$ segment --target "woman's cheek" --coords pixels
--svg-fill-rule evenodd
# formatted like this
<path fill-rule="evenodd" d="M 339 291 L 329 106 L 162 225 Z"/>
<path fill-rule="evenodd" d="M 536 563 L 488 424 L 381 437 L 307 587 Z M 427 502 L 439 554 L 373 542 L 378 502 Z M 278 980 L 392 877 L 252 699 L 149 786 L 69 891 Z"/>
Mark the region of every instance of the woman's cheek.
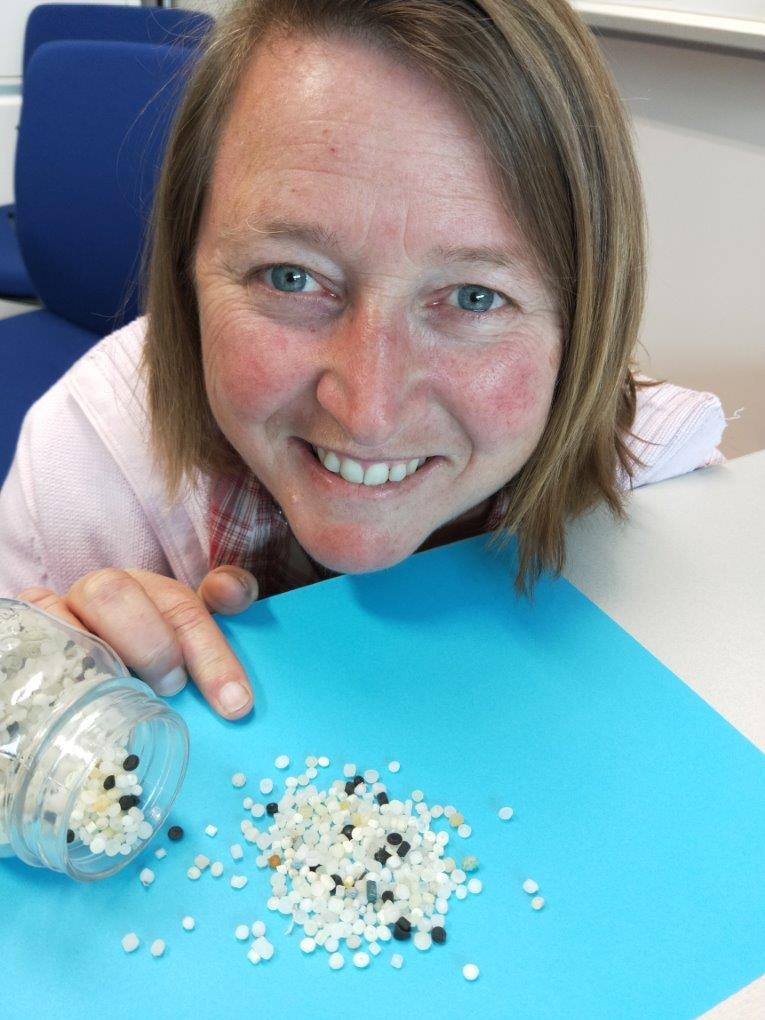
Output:
<path fill-rule="evenodd" d="M 464 372 L 452 374 L 453 388 L 462 410 L 457 413 L 478 447 L 488 449 L 525 436 L 536 441 L 547 419 L 552 399 L 557 367 L 557 358 L 552 366 L 546 351 L 543 357 L 534 352 L 522 353 L 515 351 L 505 359 L 494 358 L 482 367 L 477 365 Z"/>

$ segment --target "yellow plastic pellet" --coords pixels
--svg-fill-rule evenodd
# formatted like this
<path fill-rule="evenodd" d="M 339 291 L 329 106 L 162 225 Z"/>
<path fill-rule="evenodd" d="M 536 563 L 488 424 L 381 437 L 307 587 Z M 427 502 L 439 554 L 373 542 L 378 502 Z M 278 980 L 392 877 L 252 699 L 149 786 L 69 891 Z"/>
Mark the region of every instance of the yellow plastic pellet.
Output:
<path fill-rule="evenodd" d="M 276 869 L 281 863 L 281 857 L 277 854 L 272 854 L 268 859 L 268 863 L 271 868 Z"/>
<path fill-rule="evenodd" d="M 464 816 L 459 812 L 454 812 L 449 818 L 449 823 L 453 828 L 457 828 L 464 823 Z"/>

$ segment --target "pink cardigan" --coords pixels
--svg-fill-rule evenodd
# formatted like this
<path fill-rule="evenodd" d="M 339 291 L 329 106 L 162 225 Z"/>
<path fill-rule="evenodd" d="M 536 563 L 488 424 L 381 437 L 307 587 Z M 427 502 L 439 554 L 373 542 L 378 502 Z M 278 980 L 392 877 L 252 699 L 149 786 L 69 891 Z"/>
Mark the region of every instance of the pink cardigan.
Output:
<path fill-rule="evenodd" d="M 25 418 L 12 468 L 0 493 L 0 596 L 14 596 L 22 589 L 37 583 L 63 593 L 78 577 L 104 566 L 138 567 L 171 576 L 196 589 L 208 570 L 210 477 L 201 476 L 174 502 L 168 504 L 159 470 L 151 453 L 143 387 L 137 369 L 144 338 L 145 319 L 139 319 L 102 340 L 81 359 L 32 407 Z M 717 397 L 664 384 L 640 391 L 634 432 L 643 438 L 631 444 L 645 465 L 633 479 L 633 487 L 724 461 L 716 448 L 726 423 Z"/>

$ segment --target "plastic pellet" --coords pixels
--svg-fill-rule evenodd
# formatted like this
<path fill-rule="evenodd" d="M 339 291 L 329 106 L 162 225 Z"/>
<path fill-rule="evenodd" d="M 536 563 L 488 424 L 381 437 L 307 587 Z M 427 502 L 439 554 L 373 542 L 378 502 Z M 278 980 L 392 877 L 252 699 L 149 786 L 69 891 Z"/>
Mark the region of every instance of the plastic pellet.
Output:
<path fill-rule="evenodd" d="M 286 755 L 278 755 L 274 761 L 274 765 L 277 769 L 282 770 L 288 768 L 290 764 L 290 758 Z"/>
<path fill-rule="evenodd" d="M 469 838 L 472 833 L 472 828 L 467 824 L 463 823 L 458 827 L 457 832 L 458 836 L 464 839 Z"/>
<path fill-rule="evenodd" d="M 211 875 L 216 878 L 220 877 L 223 873 L 224 869 L 222 863 L 218 861 L 212 863 L 210 870 Z"/>
<path fill-rule="evenodd" d="M 400 762 L 394 760 L 389 762 L 387 767 L 388 767 L 389 772 L 394 773 L 394 774 L 399 772 L 401 767 Z"/>
<path fill-rule="evenodd" d="M 189 915 L 182 917 L 181 924 L 185 931 L 192 931 L 195 927 L 195 920 L 192 916 Z"/>
<path fill-rule="evenodd" d="M 274 787 L 273 779 L 268 778 L 264 778 L 260 780 L 259 785 L 260 792 L 264 795 L 267 795 L 271 793 Z"/>
<path fill-rule="evenodd" d="M 368 946 L 369 953 L 375 956 L 379 955 L 382 951 L 378 943 L 376 942 L 371 942 Z"/>
<path fill-rule="evenodd" d="M 243 888 L 247 885 L 248 881 L 248 877 L 241 875 L 235 875 L 231 877 L 230 883 L 233 888 L 238 890 Z"/>
<path fill-rule="evenodd" d="M 391 956 L 390 962 L 392 967 L 396 969 L 401 969 L 404 963 L 404 959 L 402 955 L 396 953 Z"/>
<path fill-rule="evenodd" d="M 218 831 L 217 827 L 209 823 L 205 828 L 205 832 L 208 836 L 212 837 L 216 836 Z"/>
<path fill-rule="evenodd" d="M 154 855 L 156 859 L 163 859 L 167 854 L 166 848 L 161 847 L 155 850 Z"/>
<path fill-rule="evenodd" d="M 522 885 L 523 891 L 531 895 L 537 893 L 539 889 L 538 883 L 534 879 L 529 878 L 524 881 Z"/>
<path fill-rule="evenodd" d="M 188 868 L 186 873 L 188 878 L 191 880 L 197 880 L 200 878 L 201 874 L 200 870 L 196 866 L 192 866 Z"/>
<path fill-rule="evenodd" d="M 431 934 L 425 931 L 418 931 L 414 936 L 412 941 L 418 950 L 425 951 L 431 947 L 432 942 L 432 938 Z"/>
<path fill-rule="evenodd" d="M 153 883 L 155 878 L 154 872 L 148 868 L 143 868 L 139 874 L 139 880 L 146 888 Z"/>
<path fill-rule="evenodd" d="M 203 871 L 209 866 L 210 862 L 208 857 L 202 854 L 197 854 L 194 859 L 194 864 L 201 870 L 199 871 Z"/>
<path fill-rule="evenodd" d="M 153 957 L 157 958 L 162 956 L 165 951 L 165 942 L 161 939 L 155 939 L 150 946 L 150 952 Z"/>
<path fill-rule="evenodd" d="M 353 965 L 360 969 L 366 968 L 370 962 L 370 957 L 366 952 L 360 951 L 353 955 Z"/>
<path fill-rule="evenodd" d="M 468 981 L 475 981 L 478 977 L 480 973 L 478 966 L 471 963 L 469 963 L 463 966 L 462 971 L 463 977 Z"/>
<path fill-rule="evenodd" d="M 533 909 L 537 911 L 542 909 L 545 905 L 545 901 L 543 897 L 538 896 L 531 899 L 531 905 Z"/>
<path fill-rule="evenodd" d="M 242 848 L 240 844 L 233 844 L 230 848 L 230 853 L 233 860 L 237 861 L 243 859 L 244 853 Z"/>
<path fill-rule="evenodd" d="M 432 941 L 437 944 L 444 944 L 446 941 L 446 931 L 442 926 L 437 925 L 432 928 L 431 933 Z"/>
<path fill-rule="evenodd" d="M 249 938 L 250 932 L 250 927 L 246 924 L 239 924 L 235 929 L 234 934 L 236 939 L 241 941 L 245 941 Z"/>
<path fill-rule="evenodd" d="M 345 959 L 342 954 L 338 952 L 334 952 L 329 956 L 328 963 L 331 970 L 338 970 L 342 969 L 345 963 Z"/>
<path fill-rule="evenodd" d="M 243 772 L 236 772 L 231 777 L 231 782 L 234 787 L 239 788 L 244 787 L 247 781 L 246 776 Z"/>
<path fill-rule="evenodd" d="M 498 814 L 499 819 L 505 821 L 510 820 L 513 816 L 513 808 L 508 806 L 504 806 L 499 809 Z"/>
<path fill-rule="evenodd" d="M 481 893 L 483 887 L 480 879 L 476 878 L 472 878 L 468 880 L 467 885 L 468 892 L 473 894 L 477 894 Z"/>
<path fill-rule="evenodd" d="M 260 955 L 255 949 L 251 948 L 247 953 L 247 957 L 250 962 L 255 965 L 260 963 L 261 959 Z"/>
<path fill-rule="evenodd" d="M 177 825 L 174 825 L 169 827 L 167 834 L 169 839 L 172 841 L 178 841 L 182 839 L 184 834 L 184 831 L 182 827 Z"/>
<path fill-rule="evenodd" d="M 131 953 L 137 949 L 140 944 L 140 941 L 135 933 L 131 932 L 123 936 L 121 942 L 123 950 L 127 953 Z"/>
<path fill-rule="evenodd" d="M 328 767 L 330 763 L 330 759 L 326 756 L 320 756 L 317 760 L 317 764 L 322 768 Z"/>
<path fill-rule="evenodd" d="M 314 952 L 316 948 L 316 943 L 314 939 L 310 937 L 306 937 L 301 940 L 299 945 L 302 952 L 306 954 L 309 954 Z"/>
<path fill-rule="evenodd" d="M 251 932 L 254 938 L 258 938 L 263 937 L 266 932 L 266 927 L 265 923 L 261 920 L 256 920 L 251 926 Z"/>

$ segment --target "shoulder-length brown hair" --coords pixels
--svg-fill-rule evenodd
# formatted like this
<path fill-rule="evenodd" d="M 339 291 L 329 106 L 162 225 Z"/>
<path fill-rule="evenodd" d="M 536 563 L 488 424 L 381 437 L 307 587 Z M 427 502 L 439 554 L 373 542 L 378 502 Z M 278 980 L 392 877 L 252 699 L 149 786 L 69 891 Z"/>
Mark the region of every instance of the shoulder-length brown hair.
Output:
<path fill-rule="evenodd" d="M 237 0 L 216 26 L 195 69 L 172 130 L 155 200 L 146 286 L 148 334 L 144 357 L 153 441 L 172 495 L 183 480 L 199 471 L 218 474 L 242 465 L 214 421 L 205 392 L 193 264 L 201 213 L 209 187 L 220 132 L 236 88 L 256 48 L 272 33 L 351 37 L 382 49 L 430 76 L 467 113 L 487 151 L 498 192 L 521 229 L 558 301 L 564 348 L 550 415 L 539 445 L 523 468 L 505 487 L 506 508 L 502 534 L 516 533 L 519 541 L 518 589 L 529 589 L 543 569 L 563 569 L 565 521 L 604 500 L 616 514 L 624 509 L 616 478 L 619 465 L 629 473 L 631 461 L 623 440 L 634 417 L 635 387 L 629 367 L 644 300 L 645 233 L 641 183 L 633 151 L 630 125 L 595 38 L 564 0 L 254 0 Z"/>

